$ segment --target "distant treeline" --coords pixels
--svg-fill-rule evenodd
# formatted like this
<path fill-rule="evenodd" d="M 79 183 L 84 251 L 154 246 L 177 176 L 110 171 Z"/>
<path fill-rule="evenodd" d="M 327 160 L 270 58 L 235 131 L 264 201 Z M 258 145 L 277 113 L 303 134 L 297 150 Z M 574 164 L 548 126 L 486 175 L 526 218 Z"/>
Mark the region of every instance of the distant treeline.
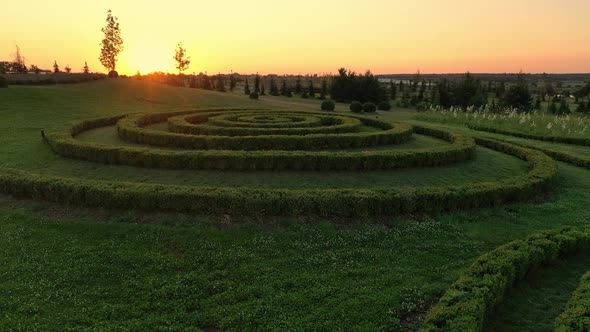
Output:
<path fill-rule="evenodd" d="M 535 81 L 539 80 L 546 81 L 581 81 L 583 82 L 590 81 L 590 73 L 575 73 L 549 74 L 545 73 L 537 74 L 532 74 L 529 73 L 525 74 L 527 81 Z M 459 79 L 465 75 L 465 73 L 433 74 L 415 74 L 388 74 L 376 75 L 376 77 L 382 80 L 387 80 L 391 79 L 396 80 L 413 81 L 417 75 L 421 77 L 421 79 L 435 81 L 443 79 Z M 517 82 L 519 73 L 470 73 L 475 78 L 483 81 L 504 82 L 510 83 Z"/>
<path fill-rule="evenodd" d="M 99 80 L 107 78 L 107 75 L 98 73 L 48 73 L 46 74 L 18 74 L 0 75 L 3 76 L 8 85 L 40 85 L 63 84 L 67 84 L 80 83 Z"/>

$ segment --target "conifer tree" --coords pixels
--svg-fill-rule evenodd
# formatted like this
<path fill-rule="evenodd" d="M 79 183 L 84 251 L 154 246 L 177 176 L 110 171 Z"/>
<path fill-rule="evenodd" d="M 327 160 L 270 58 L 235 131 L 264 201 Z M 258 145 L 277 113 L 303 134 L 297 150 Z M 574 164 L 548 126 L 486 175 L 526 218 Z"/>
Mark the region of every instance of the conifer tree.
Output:
<path fill-rule="evenodd" d="M 246 77 L 245 82 L 244 92 L 246 95 L 250 95 L 251 91 L 250 90 L 248 79 Z"/>

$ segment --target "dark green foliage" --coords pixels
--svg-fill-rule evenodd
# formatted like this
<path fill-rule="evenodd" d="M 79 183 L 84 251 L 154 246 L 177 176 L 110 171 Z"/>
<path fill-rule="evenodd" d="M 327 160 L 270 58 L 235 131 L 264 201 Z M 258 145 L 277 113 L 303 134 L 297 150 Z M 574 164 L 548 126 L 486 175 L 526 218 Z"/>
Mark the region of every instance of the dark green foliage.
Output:
<path fill-rule="evenodd" d="M 363 106 L 360 102 L 356 101 L 354 101 L 350 104 L 349 108 L 352 112 L 359 113 L 361 113 L 363 110 Z"/>
<path fill-rule="evenodd" d="M 377 107 L 378 110 L 388 111 L 391 110 L 391 104 L 389 102 L 385 101 L 381 102 L 380 102 Z"/>
<path fill-rule="evenodd" d="M 221 75 L 217 75 L 216 86 L 216 90 L 219 92 L 226 92 L 225 83 L 223 76 L 220 74 Z"/>
<path fill-rule="evenodd" d="M 523 111 L 530 111 L 532 98 L 529 89 L 528 83 L 525 74 L 521 72 L 517 77 L 517 82 L 508 89 L 502 98 L 502 104 L 506 107 L 511 107 L 516 108 Z"/>
<path fill-rule="evenodd" d="M 326 78 L 323 78 L 322 83 L 320 95 L 320 99 L 323 100 L 325 99 L 327 94 L 328 94 L 328 86 Z"/>
<path fill-rule="evenodd" d="M 557 327 L 555 331 L 559 332 L 574 331 L 587 331 L 590 327 L 590 271 L 581 278 L 579 287 L 577 288 L 567 305 L 566 311 L 556 318 L 557 323 Z"/>
<path fill-rule="evenodd" d="M 381 86 L 377 78 L 372 73 L 368 71 L 363 75 L 358 75 L 354 72 L 348 71 L 344 68 L 340 68 L 337 75 L 332 78 L 332 81 L 330 95 L 333 100 L 347 102 L 355 100 L 362 102 L 380 102 L 388 99 L 386 91 Z"/>
<path fill-rule="evenodd" d="M 570 114 L 570 109 L 568 104 L 565 98 L 561 98 L 560 105 L 558 112 L 558 114 L 563 115 Z"/>
<path fill-rule="evenodd" d="M 259 94 L 256 92 L 252 92 L 249 94 L 249 98 L 251 99 L 255 99 L 256 101 L 259 97 Z"/>
<path fill-rule="evenodd" d="M 287 86 L 287 84 L 286 80 L 283 80 L 280 93 L 284 96 L 289 96 L 290 92 L 291 93 Z"/>
<path fill-rule="evenodd" d="M 248 80 L 246 77 L 245 83 L 244 92 L 246 95 L 250 95 L 251 93 L 248 81 Z"/>
<path fill-rule="evenodd" d="M 368 113 L 372 113 L 376 112 L 377 108 L 375 104 L 370 102 L 368 102 L 363 104 L 363 111 Z"/>
<path fill-rule="evenodd" d="M 303 89 L 302 86 L 301 82 L 301 78 L 299 75 L 296 79 L 295 88 L 294 92 L 296 93 L 294 94 L 301 94 Z"/>
<path fill-rule="evenodd" d="M 473 130 L 483 131 L 505 135 L 542 141 L 555 142 L 568 144 L 590 146 L 590 138 L 573 137 L 555 136 L 547 136 L 524 133 L 507 130 L 499 129 L 493 127 L 489 127 L 478 125 L 468 125 L 469 128 Z"/>
<path fill-rule="evenodd" d="M 304 91 L 301 96 L 303 99 L 309 99 L 309 95 L 308 95 L 307 91 Z"/>
<path fill-rule="evenodd" d="M 553 114 L 557 114 L 558 113 L 558 109 L 555 100 L 555 98 L 552 98 L 550 102 L 548 107 L 548 111 Z"/>
<path fill-rule="evenodd" d="M 426 317 L 421 330 L 425 332 L 442 331 L 482 331 L 486 319 L 497 305 L 501 303 L 510 287 L 517 281 L 525 278 L 528 273 L 542 265 L 572 254 L 590 249 L 590 229 L 585 229 L 581 231 L 571 228 L 549 231 L 533 235 L 524 240 L 515 241 L 502 246 L 480 257 L 476 261 L 447 291 L 440 300 L 429 312 Z"/>
<path fill-rule="evenodd" d="M 5 77 L 4 76 L 0 76 L 0 88 L 6 88 L 8 87 L 8 83 Z"/>
<path fill-rule="evenodd" d="M 261 97 L 262 96 L 266 95 L 265 85 L 263 84 L 261 84 L 260 93 Z"/>
<path fill-rule="evenodd" d="M 333 111 L 335 108 L 335 103 L 331 100 L 326 100 L 321 103 L 321 110 L 329 111 Z"/>
<path fill-rule="evenodd" d="M 235 76 L 235 75 L 231 74 L 233 75 L 230 75 L 229 80 L 230 78 L 230 91 L 232 91 L 233 92 L 237 85 L 237 80 Z"/>
<path fill-rule="evenodd" d="M 255 77 L 254 88 L 254 92 L 258 94 L 260 93 L 260 85 L 261 79 L 259 75 L 257 74 Z"/>
<path fill-rule="evenodd" d="M 537 97 L 535 101 L 534 108 L 536 110 L 541 110 L 541 98 L 539 97 Z"/>
<path fill-rule="evenodd" d="M 271 76 L 270 83 L 270 95 L 275 96 L 279 96 L 280 94 L 278 87 L 274 79 L 275 78 Z"/>
<path fill-rule="evenodd" d="M 475 78 L 468 72 L 460 79 L 451 81 L 443 79 L 437 83 L 437 93 L 439 97 L 438 103 L 444 107 L 459 106 L 465 108 L 469 106 L 476 106 L 478 107 L 487 104 L 487 97 L 480 80 Z M 423 100 L 418 95 L 411 104 L 414 105 L 418 102 Z"/>
<path fill-rule="evenodd" d="M 393 81 L 390 81 L 390 98 L 391 100 L 395 100 L 397 95 L 397 88 Z"/>
<path fill-rule="evenodd" d="M 580 101 L 578 104 L 576 111 L 576 112 L 581 113 L 585 113 L 587 110 L 586 103 L 584 101 Z"/>
<path fill-rule="evenodd" d="M 315 98 L 315 91 L 313 83 L 313 82 L 310 78 L 308 92 L 310 98 Z"/>

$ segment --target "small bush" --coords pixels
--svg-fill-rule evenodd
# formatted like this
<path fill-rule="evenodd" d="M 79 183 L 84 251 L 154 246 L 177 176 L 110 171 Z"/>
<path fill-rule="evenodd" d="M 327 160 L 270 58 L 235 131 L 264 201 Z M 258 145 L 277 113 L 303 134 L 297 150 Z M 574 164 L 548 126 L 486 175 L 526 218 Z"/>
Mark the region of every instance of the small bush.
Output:
<path fill-rule="evenodd" d="M 333 111 L 335 108 L 335 103 L 331 100 L 326 100 L 321 103 L 321 110 L 328 111 Z"/>
<path fill-rule="evenodd" d="M 111 70 L 108 74 L 108 77 L 111 78 L 118 78 L 119 76 L 118 72 L 114 70 L 112 72 Z"/>
<path fill-rule="evenodd" d="M 376 112 L 377 108 L 375 104 L 370 102 L 366 102 L 368 103 L 363 104 L 362 109 L 363 107 L 364 112 L 371 113 Z"/>
<path fill-rule="evenodd" d="M 350 104 L 349 108 L 352 112 L 359 113 L 361 113 L 363 110 L 363 106 L 360 102 L 354 101 Z"/>
<path fill-rule="evenodd" d="M 8 84 L 6 78 L 4 76 L 0 76 L 0 88 L 7 88 L 8 86 Z"/>
<path fill-rule="evenodd" d="M 379 103 L 377 107 L 378 110 L 387 111 L 389 111 L 391 108 L 390 102 L 384 101 L 380 103 Z"/>
<path fill-rule="evenodd" d="M 253 92 L 249 94 L 249 98 L 251 99 L 255 99 L 255 100 L 259 98 L 259 94 L 257 92 Z"/>

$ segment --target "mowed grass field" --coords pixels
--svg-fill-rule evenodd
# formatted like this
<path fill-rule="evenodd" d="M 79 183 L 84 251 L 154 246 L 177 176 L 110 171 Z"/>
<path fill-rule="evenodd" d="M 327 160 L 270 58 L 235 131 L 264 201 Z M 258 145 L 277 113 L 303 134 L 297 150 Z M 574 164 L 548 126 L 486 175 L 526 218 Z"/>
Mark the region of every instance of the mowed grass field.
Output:
<path fill-rule="evenodd" d="M 0 197 L 0 330 L 38 331 L 88 330 L 237 331 L 267 330 L 364 331 L 397 331 L 416 330 L 425 312 L 476 257 L 502 244 L 542 230 L 590 224 L 590 170 L 560 163 L 558 185 L 552 194 L 532 202 L 508 205 L 497 208 L 431 216 L 410 216 L 360 220 L 324 219 L 311 216 L 251 219 L 225 215 L 210 216 L 89 209 Z M 0 90 L 0 168 L 15 168 L 75 178 L 179 184 L 284 188 L 374 188 L 397 186 L 434 186 L 496 180 L 527 172 L 527 165 L 523 161 L 479 146 L 474 160 L 442 167 L 370 172 L 238 172 L 159 170 L 105 165 L 65 159 L 55 155 L 41 139 L 40 130 L 55 128 L 69 121 L 134 112 L 151 112 L 220 107 L 265 108 L 276 110 L 319 110 L 320 101 L 266 96 L 255 102 L 244 95 L 178 88 L 138 81 L 116 80 L 64 86 L 16 87 Z M 495 319 L 494 324 L 501 330 L 516 325 L 534 331 L 544 331 L 553 324 L 553 313 L 560 314 L 577 280 L 590 266 L 585 259 L 572 260 L 563 276 L 553 271 L 564 266 L 549 267 L 543 276 L 556 282 L 529 281 L 513 292 L 515 300 L 504 309 L 514 314 L 510 320 Z M 117 141 L 114 131 L 103 129 L 86 133 L 80 138 L 112 143 Z M 414 112 L 396 109 L 375 115 L 388 120 L 411 121 Z M 418 135 L 404 147 L 409 148 L 448 143 Z M 347 112 L 347 105 L 338 105 L 337 112 Z M 539 304 L 534 307 L 520 304 L 519 300 Z M 544 294 L 566 294 L 559 300 Z"/>

